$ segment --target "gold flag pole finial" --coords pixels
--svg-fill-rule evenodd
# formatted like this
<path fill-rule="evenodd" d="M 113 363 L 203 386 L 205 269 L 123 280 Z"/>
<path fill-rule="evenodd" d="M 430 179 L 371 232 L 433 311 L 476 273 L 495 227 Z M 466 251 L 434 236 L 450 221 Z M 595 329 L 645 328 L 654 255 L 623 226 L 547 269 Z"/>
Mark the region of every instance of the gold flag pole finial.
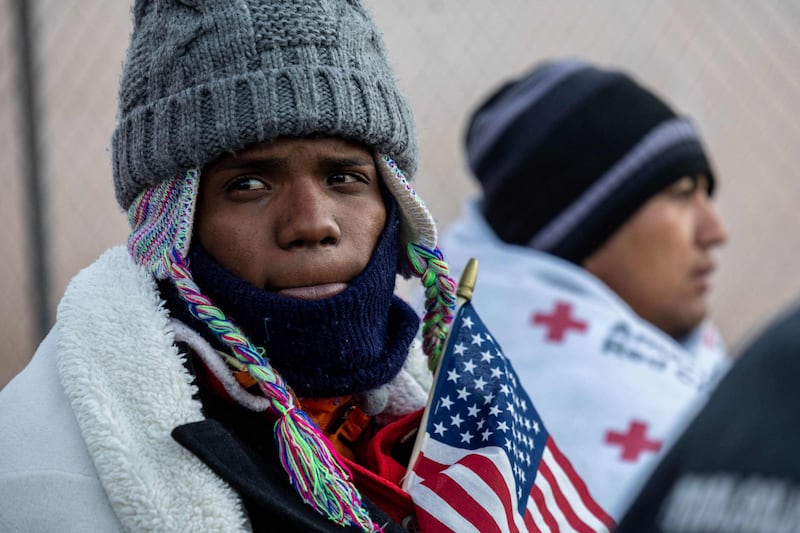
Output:
<path fill-rule="evenodd" d="M 468 261 L 460 278 L 456 292 L 456 296 L 459 298 L 459 303 L 464 303 L 460 300 L 468 301 L 472 298 L 477 279 L 478 269 L 478 261 L 474 258 L 470 258 Z"/>

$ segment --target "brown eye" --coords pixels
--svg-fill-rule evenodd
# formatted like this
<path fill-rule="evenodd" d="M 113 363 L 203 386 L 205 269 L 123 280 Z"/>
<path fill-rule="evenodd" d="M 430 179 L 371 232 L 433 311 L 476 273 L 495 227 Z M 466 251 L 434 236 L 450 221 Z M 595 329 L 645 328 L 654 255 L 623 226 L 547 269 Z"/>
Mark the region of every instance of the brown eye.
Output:
<path fill-rule="evenodd" d="M 349 173 L 339 173 L 331 175 L 328 179 L 329 183 L 334 184 L 343 184 L 350 183 L 365 182 L 365 179 L 357 175 Z"/>
<path fill-rule="evenodd" d="M 228 190 L 235 191 L 251 191 L 255 190 L 266 189 L 267 187 L 265 183 L 259 179 L 252 177 L 243 177 L 236 180 L 229 186 Z"/>

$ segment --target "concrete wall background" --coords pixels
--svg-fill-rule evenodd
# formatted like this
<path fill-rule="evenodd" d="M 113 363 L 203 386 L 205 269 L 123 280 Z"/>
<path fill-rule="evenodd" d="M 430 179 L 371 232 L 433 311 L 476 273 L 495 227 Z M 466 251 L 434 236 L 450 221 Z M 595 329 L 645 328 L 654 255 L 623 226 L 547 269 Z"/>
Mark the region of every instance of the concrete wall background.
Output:
<path fill-rule="evenodd" d="M 421 167 L 416 187 L 443 226 L 457 215 L 465 198 L 477 191 L 462 161 L 461 135 L 468 112 L 493 87 L 544 59 L 573 56 L 628 70 L 697 122 L 712 155 L 721 184 L 717 201 L 732 238 L 719 257 L 719 267 L 712 299 L 712 313 L 730 345 L 737 346 L 800 293 L 797 202 L 800 198 L 797 154 L 800 149 L 800 2 L 795 0 L 755 2 L 744 0 L 624 0 L 547 2 L 535 0 L 406 0 L 399 2 L 367 0 L 385 38 L 400 83 L 415 110 L 421 149 Z M 69 279 L 108 246 L 124 242 L 128 225 L 113 199 L 108 144 L 114 123 L 117 82 L 130 28 L 129 3 L 94 0 L 29 0 L 34 13 L 37 52 L 35 67 L 39 80 L 48 264 L 53 279 L 47 295 L 52 313 Z M 0 160 L 2 164 L 0 206 L 4 231 L 0 232 L 0 387 L 27 363 L 40 339 L 33 327 L 25 195 L 16 82 L 18 78 L 10 0 L 0 0 Z"/>

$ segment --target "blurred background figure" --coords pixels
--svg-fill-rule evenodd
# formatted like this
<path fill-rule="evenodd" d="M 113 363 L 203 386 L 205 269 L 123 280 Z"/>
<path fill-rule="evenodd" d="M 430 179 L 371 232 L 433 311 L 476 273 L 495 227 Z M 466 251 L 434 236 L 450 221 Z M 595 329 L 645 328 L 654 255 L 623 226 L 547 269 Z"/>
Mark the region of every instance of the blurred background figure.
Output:
<path fill-rule="evenodd" d="M 618 532 L 709 532 L 730 533 L 737 532 L 764 533 L 800 531 L 800 463 L 797 459 L 797 451 L 800 446 L 800 431 L 797 425 L 797 407 L 800 402 L 797 380 L 800 375 L 800 308 L 796 308 L 775 321 L 745 351 L 714 392 L 707 404 L 659 465 L 620 524 Z"/>
<path fill-rule="evenodd" d="M 728 363 L 717 331 L 704 321 L 713 266 L 712 250 L 726 241 L 726 230 L 710 199 L 717 180 L 692 121 L 677 114 L 662 100 L 622 71 L 602 69 L 577 59 L 542 63 L 525 75 L 499 87 L 473 113 L 466 134 L 466 157 L 483 193 L 443 235 L 442 248 L 454 270 L 476 256 L 482 272 L 474 299 L 488 326 L 513 362 L 546 424 L 599 503 L 617 519 L 624 508 L 631 485 L 650 468 L 669 443 L 677 424 L 703 400 L 705 392 Z"/>

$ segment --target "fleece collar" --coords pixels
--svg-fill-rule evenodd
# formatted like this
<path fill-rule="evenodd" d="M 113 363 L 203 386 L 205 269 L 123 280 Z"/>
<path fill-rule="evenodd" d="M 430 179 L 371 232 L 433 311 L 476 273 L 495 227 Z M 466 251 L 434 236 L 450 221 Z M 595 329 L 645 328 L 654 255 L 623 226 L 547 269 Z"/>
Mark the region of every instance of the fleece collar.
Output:
<path fill-rule="evenodd" d="M 192 398 L 196 391 L 174 344 L 168 314 L 161 306 L 152 277 L 136 265 L 122 247 L 109 250 L 95 264 L 79 273 L 69 286 L 59 307 L 58 371 L 100 480 L 112 506 L 124 529 L 132 531 L 241 531 L 247 529 L 247 519 L 237 495 L 192 454 L 174 441 L 170 434 L 174 427 L 203 419 L 200 402 Z"/>

